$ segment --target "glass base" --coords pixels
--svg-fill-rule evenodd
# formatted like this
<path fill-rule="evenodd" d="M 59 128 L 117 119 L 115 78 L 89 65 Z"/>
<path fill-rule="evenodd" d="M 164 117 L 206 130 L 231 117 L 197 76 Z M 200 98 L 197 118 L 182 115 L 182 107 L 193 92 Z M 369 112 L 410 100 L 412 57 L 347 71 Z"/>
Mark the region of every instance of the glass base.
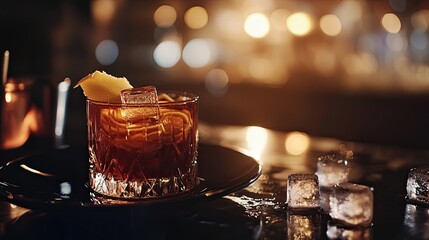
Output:
<path fill-rule="evenodd" d="M 98 172 L 90 171 L 89 182 L 91 189 L 97 193 L 110 197 L 130 199 L 137 199 L 154 198 L 171 196 L 191 190 L 198 184 L 197 171 L 196 163 L 187 173 L 176 176 L 157 178 L 150 178 L 140 181 L 135 181 L 119 180 L 115 179 L 111 176 L 102 174 Z"/>

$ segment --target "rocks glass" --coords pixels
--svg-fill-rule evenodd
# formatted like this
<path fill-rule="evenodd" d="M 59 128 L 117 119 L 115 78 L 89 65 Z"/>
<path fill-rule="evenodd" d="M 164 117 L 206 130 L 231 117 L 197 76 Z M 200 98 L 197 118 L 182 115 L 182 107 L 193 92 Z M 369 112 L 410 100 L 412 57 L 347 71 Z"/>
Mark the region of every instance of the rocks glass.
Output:
<path fill-rule="evenodd" d="M 104 196 L 122 199 L 142 199 L 166 197 L 171 196 L 189 191 L 198 184 L 197 173 L 198 115 L 198 96 L 185 92 L 172 92 L 159 93 L 159 102 L 149 102 L 128 104 L 120 103 L 110 103 L 87 100 L 88 139 L 89 157 L 89 185 L 93 191 Z"/>

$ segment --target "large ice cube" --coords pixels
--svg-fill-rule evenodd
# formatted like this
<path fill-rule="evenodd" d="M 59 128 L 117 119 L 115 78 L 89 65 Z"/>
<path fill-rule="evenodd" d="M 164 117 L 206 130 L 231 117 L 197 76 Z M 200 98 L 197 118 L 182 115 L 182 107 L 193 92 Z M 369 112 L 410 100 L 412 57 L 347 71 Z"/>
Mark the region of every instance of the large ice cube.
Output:
<path fill-rule="evenodd" d="M 329 199 L 330 199 L 330 211 L 329 213 L 333 220 L 338 223 L 350 226 L 370 226 L 372 222 L 373 214 L 373 189 L 367 186 L 351 183 L 342 183 L 334 187 Z"/>
<path fill-rule="evenodd" d="M 406 185 L 407 197 L 410 202 L 429 204 L 429 166 L 422 166 L 411 169 L 408 174 L 407 184 Z"/>
<path fill-rule="evenodd" d="M 318 180 L 317 176 L 314 174 L 292 174 L 288 176 L 287 189 L 287 203 L 289 209 L 299 209 L 320 208 L 320 198 Z"/>
<path fill-rule="evenodd" d="M 122 111 L 123 116 L 128 119 L 141 118 L 150 118 L 159 119 L 160 112 L 159 108 L 157 90 L 153 85 L 144 87 L 128 89 L 121 91 L 121 100 L 124 107 Z"/>
<path fill-rule="evenodd" d="M 337 184 L 343 183 L 348 181 L 349 169 L 348 160 L 346 156 L 338 154 L 332 154 L 330 155 L 322 156 L 318 158 L 317 165 L 317 170 L 316 174 L 319 180 L 319 185 L 322 187 L 331 187 Z"/>

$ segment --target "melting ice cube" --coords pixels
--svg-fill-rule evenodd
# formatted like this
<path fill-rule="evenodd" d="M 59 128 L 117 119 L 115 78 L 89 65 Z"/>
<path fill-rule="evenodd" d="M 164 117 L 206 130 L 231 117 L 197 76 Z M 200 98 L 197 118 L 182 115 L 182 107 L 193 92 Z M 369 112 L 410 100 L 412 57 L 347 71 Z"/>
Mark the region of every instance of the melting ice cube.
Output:
<path fill-rule="evenodd" d="M 128 89 L 121 91 L 121 100 L 124 107 L 122 113 L 125 117 L 129 119 L 140 118 L 152 118 L 159 119 L 160 112 L 159 109 L 157 90 L 153 85 L 144 87 Z"/>
<path fill-rule="evenodd" d="M 429 204 L 429 166 L 422 166 L 420 167 L 414 168 L 409 171 L 408 176 L 406 187 L 407 195 L 408 200 L 411 202 L 421 203 L 425 204 Z"/>
<path fill-rule="evenodd" d="M 343 183 L 348 181 L 349 169 L 348 161 L 345 156 L 335 154 L 323 156 L 318 158 L 316 175 L 318 176 L 320 187 L 331 187 L 337 184 Z"/>
<path fill-rule="evenodd" d="M 333 220 L 339 223 L 350 226 L 370 226 L 372 222 L 373 214 L 373 189 L 368 186 L 350 183 L 344 183 L 337 185 L 333 188 L 333 192 L 330 196 L 330 211 L 329 213 Z"/>
<path fill-rule="evenodd" d="M 287 200 L 288 208 L 293 209 L 299 209 L 320 208 L 320 198 L 318 180 L 317 176 L 313 174 L 292 174 L 288 176 L 287 195 Z"/>

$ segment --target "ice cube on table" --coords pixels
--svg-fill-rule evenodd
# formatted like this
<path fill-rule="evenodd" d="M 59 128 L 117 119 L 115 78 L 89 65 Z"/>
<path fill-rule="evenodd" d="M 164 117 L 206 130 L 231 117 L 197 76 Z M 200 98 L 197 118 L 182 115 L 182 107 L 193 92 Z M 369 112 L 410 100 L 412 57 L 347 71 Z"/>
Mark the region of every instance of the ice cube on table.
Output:
<path fill-rule="evenodd" d="M 429 204 L 429 166 L 419 166 L 421 167 L 412 168 L 409 172 L 406 186 L 407 198 L 409 202 L 427 204 Z"/>
<path fill-rule="evenodd" d="M 331 200 L 329 201 L 330 209 L 329 214 L 333 220 L 337 223 L 347 226 L 370 226 L 372 222 L 373 214 L 373 188 L 363 185 L 351 183 L 346 182 L 335 186 L 329 198 Z"/>
<path fill-rule="evenodd" d="M 320 195 L 319 190 L 318 177 L 314 174 L 292 174 L 288 176 L 287 189 L 287 204 L 289 209 L 305 209 L 320 208 Z"/>
<path fill-rule="evenodd" d="M 160 112 L 159 107 L 157 91 L 154 86 L 146 86 L 144 87 L 128 89 L 121 91 L 121 100 L 124 107 L 122 110 L 123 117 L 130 119 L 137 118 L 152 118 L 159 119 Z"/>
<path fill-rule="evenodd" d="M 322 187 L 331 187 L 337 184 L 343 183 L 348 181 L 349 170 L 349 166 L 348 162 L 347 157 L 342 155 L 336 154 L 332 154 L 330 155 L 322 156 L 318 158 L 317 165 L 317 170 L 316 174 L 319 180 L 319 185 Z"/>

